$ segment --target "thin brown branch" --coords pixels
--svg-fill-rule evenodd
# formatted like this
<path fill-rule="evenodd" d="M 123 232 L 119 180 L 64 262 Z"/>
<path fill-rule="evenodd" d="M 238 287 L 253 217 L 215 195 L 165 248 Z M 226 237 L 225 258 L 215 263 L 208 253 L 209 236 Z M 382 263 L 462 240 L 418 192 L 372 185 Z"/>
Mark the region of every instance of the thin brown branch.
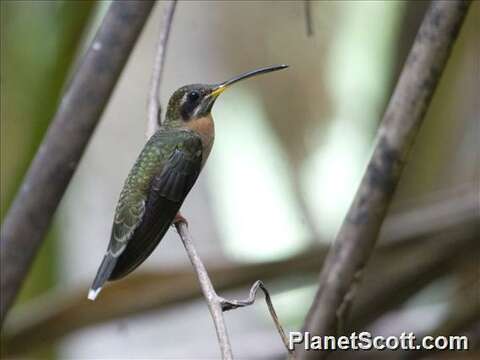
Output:
<path fill-rule="evenodd" d="M 276 328 L 289 354 L 293 356 L 293 351 L 289 348 L 287 339 L 284 331 L 279 321 L 269 294 L 267 289 L 261 281 L 257 280 L 251 288 L 249 297 L 245 300 L 228 300 L 219 296 L 216 292 L 213 286 L 207 271 L 196 251 L 186 223 L 182 219 L 174 224 L 185 248 L 199 281 L 202 292 L 207 302 L 215 327 L 222 355 L 222 359 L 232 359 L 233 355 L 230 342 L 225 323 L 223 312 L 251 305 L 255 302 L 255 298 L 258 288 L 261 288 L 264 293 L 268 307 Z"/>
<path fill-rule="evenodd" d="M 188 230 L 188 224 L 179 214 L 175 222 L 175 226 L 198 278 L 202 292 L 206 300 L 215 328 L 220 348 L 222 359 L 227 360 L 233 359 L 233 355 L 229 338 L 223 314 L 223 305 L 225 300 L 217 295 L 204 265 L 197 253 L 190 234 Z M 148 101 L 148 118 L 146 134 L 147 139 L 152 136 L 161 124 L 161 109 L 159 99 L 160 85 L 165 61 L 166 51 L 168 40 L 176 5 L 176 0 L 167 3 L 164 12 L 164 19 L 161 27 L 159 40 L 152 74 L 151 85 Z M 274 320 L 278 326 L 278 319 L 275 314 Z M 269 304 L 269 309 L 273 309 L 273 306 L 270 300 Z M 266 295 L 269 300 L 271 299 Z"/>
<path fill-rule="evenodd" d="M 151 86 L 148 99 L 148 107 L 147 138 L 154 134 L 161 122 L 161 110 L 159 94 L 160 94 L 160 88 L 166 56 L 166 51 L 174 14 L 176 7 L 177 0 L 172 0 L 165 3 L 163 11 L 164 11 L 163 21 L 162 22 L 160 28 L 159 36 L 151 80 Z"/>
<path fill-rule="evenodd" d="M 93 41 L 63 97 L 57 112 L 33 161 L 1 229 L 0 246 L 1 279 L 0 284 L 0 321 L 3 322 L 26 276 L 49 227 L 54 213 L 65 191 L 107 103 L 121 72 L 151 10 L 154 2 L 146 1 L 121 1 L 112 3 Z"/>
<path fill-rule="evenodd" d="M 198 278 L 202 292 L 206 300 L 214 323 L 222 357 L 223 360 L 233 359 L 233 355 L 223 315 L 223 311 L 220 297 L 216 293 L 204 265 L 198 255 L 192 241 L 187 225 L 184 221 L 177 221 L 175 226 L 184 246 L 190 260 Z"/>
<path fill-rule="evenodd" d="M 397 185 L 409 151 L 423 119 L 469 6 L 469 1 L 434 1 L 427 12 L 385 114 L 377 136 L 375 149 L 354 200 L 321 272 L 318 290 L 305 322 L 304 330 L 313 334 L 334 335 L 342 330 L 338 328 L 344 321 L 363 270 L 375 245 L 380 228 Z M 327 352 L 311 352 L 301 351 L 300 359 L 327 357 Z"/>
<path fill-rule="evenodd" d="M 234 359 L 226 327 L 221 304 L 221 300 L 216 293 L 203 263 L 199 257 L 194 246 L 187 224 L 179 213 L 174 223 L 177 231 L 181 239 L 199 281 L 201 290 L 206 300 L 215 328 L 222 358 L 226 360 Z M 151 85 L 148 102 L 148 119 L 146 133 L 147 140 L 153 135 L 161 123 L 161 112 L 159 100 L 159 94 L 166 53 L 166 49 L 171 26 L 176 5 L 176 0 L 168 2 L 164 11 L 164 20 L 160 31 L 160 35 L 152 74 Z"/>
<path fill-rule="evenodd" d="M 313 31 L 313 24 L 311 6 L 311 0 L 304 0 L 304 7 L 305 17 L 306 31 L 307 37 L 309 37 L 313 36 L 314 32 Z"/>

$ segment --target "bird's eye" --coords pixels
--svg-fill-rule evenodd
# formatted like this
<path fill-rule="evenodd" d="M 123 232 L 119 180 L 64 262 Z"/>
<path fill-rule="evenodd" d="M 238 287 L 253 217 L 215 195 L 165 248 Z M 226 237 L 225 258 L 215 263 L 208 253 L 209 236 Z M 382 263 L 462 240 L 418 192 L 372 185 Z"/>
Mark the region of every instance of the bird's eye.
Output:
<path fill-rule="evenodd" d="M 189 101 L 191 102 L 195 102 L 199 99 L 200 95 L 197 91 L 192 91 L 190 92 L 189 92 L 187 96 Z"/>

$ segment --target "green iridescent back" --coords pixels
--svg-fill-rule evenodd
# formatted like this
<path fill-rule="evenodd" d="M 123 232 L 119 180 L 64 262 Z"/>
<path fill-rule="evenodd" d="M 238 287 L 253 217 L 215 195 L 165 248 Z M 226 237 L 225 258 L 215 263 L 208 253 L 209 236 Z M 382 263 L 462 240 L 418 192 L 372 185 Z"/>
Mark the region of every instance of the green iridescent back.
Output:
<path fill-rule="evenodd" d="M 114 255 L 119 256 L 119 261 L 114 272 L 113 277 L 123 275 L 126 270 L 130 271 L 150 253 L 169 227 L 175 215 L 184 199 L 197 177 L 201 167 L 202 148 L 201 141 L 197 134 L 187 129 L 169 126 L 163 126 L 151 137 L 141 152 L 126 180 L 116 209 L 109 250 Z"/>

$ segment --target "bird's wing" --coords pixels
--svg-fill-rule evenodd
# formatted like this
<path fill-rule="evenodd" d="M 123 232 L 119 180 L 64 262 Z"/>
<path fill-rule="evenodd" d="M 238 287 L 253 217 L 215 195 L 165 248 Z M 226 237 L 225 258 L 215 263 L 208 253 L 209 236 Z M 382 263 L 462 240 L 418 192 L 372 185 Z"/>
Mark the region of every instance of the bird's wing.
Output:
<path fill-rule="evenodd" d="M 116 266 L 119 258 L 126 248 L 128 242 L 144 216 L 145 210 L 146 198 L 140 191 L 128 191 L 128 184 L 125 185 L 120 198 L 119 204 L 117 207 L 113 225 L 111 239 L 106 253 L 101 263 L 91 287 L 88 296 L 89 300 L 95 300 L 103 285 L 110 277 Z M 128 205 L 123 201 L 128 197 L 129 199 Z"/>
<path fill-rule="evenodd" d="M 163 129 L 153 135 L 143 150 L 131 171 L 122 191 L 117 207 L 110 241 L 107 252 L 99 268 L 89 293 L 89 298 L 94 300 L 101 289 L 105 281 L 123 277 L 144 261 L 157 245 L 171 224 L 184 199 L 195 182 L 201 170 L 202 156 L 202 143 L 200 137 L 192 131 L 175 129 Z"/>
<path fill-rule="evenodd" d="M 115 215 L 112 229 L 111 240 L 108 251 L 115 257 L 118 257 L 124 250 L 128 242 L 131 238 L 135 230 L 140 224 L 144 216 L 147 196 L 140 191 L 130 191 L 126 194 L 122 194 Z M 128 196 L 128 201 L 125 201 Z M 126 197 L 123 200 L 122 197 Z"/>
<path fill-rule="evenodd" d="M 168 161 L 160 173 L 152 180 L 150 195 L 159 196 L 172 201 L 177 202 L 183 201 L 186 195 L 193 185 L 200 172 L 201 164 L 201 142 L 196 142 L 188 147 L 183 146 L 175 148 L 171 154 Z"/>
<path fill-rule="evenodd" d="M 186 196 L 194 184 L 201 170 L 202 156 L 202 143 L 200 137 L 192 131 L 178 130 L 168 136 L 168 133 L 163 134 L 162 145 L 163 153 L 166 160 L 159 170 L 152 179 L 148 189 L 145 202 L 137 207 L 128 211 L 122 218 L 124 223 L 116 225 L 121 229 L 120 236 L 127 234 L 128 239 L 114 269 L 110 279 L 122 277 L 140 265 L 150 254 L 167 231 Z M 142 212 L 142 219 L 132 228 L 130 218 L 132 213 L 136 216 Z"/>

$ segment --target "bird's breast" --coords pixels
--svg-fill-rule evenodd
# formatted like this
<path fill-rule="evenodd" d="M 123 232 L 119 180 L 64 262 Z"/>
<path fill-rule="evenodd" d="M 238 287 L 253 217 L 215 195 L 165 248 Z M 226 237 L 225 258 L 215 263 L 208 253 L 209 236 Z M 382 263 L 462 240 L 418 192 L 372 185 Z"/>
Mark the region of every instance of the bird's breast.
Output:
<path fill-rule="evenodd" d="M 209 116 L 199 118 L 192 120 L 187 123 L 187 127 L 192 130 L 196 132 L 201 137 L 203 150 L 202 162 L 202 166 L 203 166 L 209 155 L 213 145 L 215 135 L 214 124 L 212 116 L 208 115 Z"/>

